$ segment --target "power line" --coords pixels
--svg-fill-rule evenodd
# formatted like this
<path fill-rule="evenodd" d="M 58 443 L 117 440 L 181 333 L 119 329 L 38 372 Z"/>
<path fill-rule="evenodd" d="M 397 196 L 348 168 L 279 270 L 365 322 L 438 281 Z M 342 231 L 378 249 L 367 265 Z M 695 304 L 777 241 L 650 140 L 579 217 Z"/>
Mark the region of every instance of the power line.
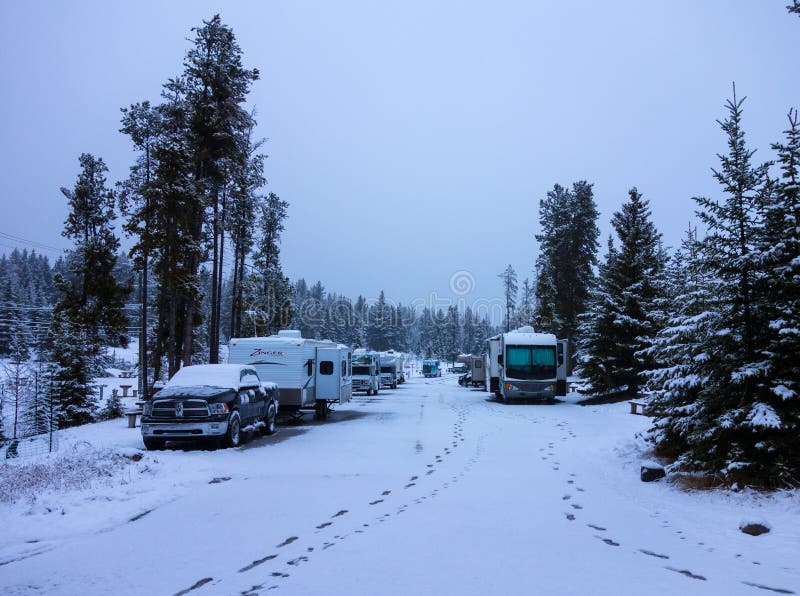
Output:
<path fill-rule="evenodd" d="M 39 249 L 52 251 L 56 252 L 61 253 L 65 252 L 65 250 L 46 244 L 24 238 L 3 232 L 0 232 L 0 237 L 6 238 L 6 239 L 27 244 Z"/>

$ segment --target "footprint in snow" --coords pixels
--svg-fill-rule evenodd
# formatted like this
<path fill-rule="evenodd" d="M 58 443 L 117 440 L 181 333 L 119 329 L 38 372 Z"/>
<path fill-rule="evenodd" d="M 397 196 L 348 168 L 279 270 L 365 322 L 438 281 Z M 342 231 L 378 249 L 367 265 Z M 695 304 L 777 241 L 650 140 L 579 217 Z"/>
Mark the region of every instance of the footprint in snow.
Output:
<path fill-rule="evenodd" d="M 271 575 L 273 577 L 278 577 L 285 578 L 290 577 L 290 575 L 282 572 L 279 572 L 275 571 L 277 572 L 272 572 Z"/>
<path fill-rule="evenodd" d="M 377 499 L 377 500 L 370 502 L 369 505 L 375 505 L 380 503 L 383 502 L 383 499 Z"/>
<path fill-rule="evenodd" d="M 569 514 L 565 514 L 566 519 L 570 521 L 574 521 L 576 519 L 574 514 L 573 514 L 567 513 Z"/>
<path fill-rule="evenodd" d="M 323 529 L 327 527 L 332 525 L 332 522 L 325 522 L 315 527 L 318 529 Z"/>
<path fill-rule="evenodd" d="M 276 558 L 278 556 L 275 554 L 269 555 L 259 559 L 255 560 L 248 565 L 238 570 L 239 574 L 250 570 L 268 561 Z"/>
<path fill-rule="evenodd" d="M 592 524 L 587 524 L 587 526 L 594 529 L 598 531 L 606 531 L 606 529 L 607 528 Z"/>
<path fill-rule="evenodd" d="M 412 476 L 410 479 L 410 481 L 414 481 L 418 479 L 418 477 L 416 476 Z"/>
<path fill-rule="evenodd" d="M 583 507 L 581 505 L 574 503 L 570 505 L 572 508 L 578 510 L 583 509 Z"/>
<path fill-rule="evenodd" d="M 703 576 L 695 574 L 688 570 L 683 569 L 679 569 L 672 567 L 667 566 L 665 569 L 679 573 L 686 576 L 690 578 L 705 581 L 707 579 Z"/>
<path fill-rule="evenodd" d="M 795 594 L 795 592 L 787 589 L 770 587 L 765 585 L 746 581 L 741 582 L 746 585 L 764 590 L 771 591 L 776 593 L 785 594 Z"/>
<path fill-rule="evenodd" d="M 340 510 L 335 514 L 331 517 L 334 518 L 339 517 L 348 513 L 348 510 Z"/>
<path fill-rule="evenodd" d="M 303 562 L 307 562 L 309 559 L 305 556 L 301 556 L 297 558 L 286 562 L 290 565 L 295 566 L 296 566 Z"/>
<path fill-rule="evenodd" d="M 639 553 L 640 552 L 646 555 L 662 559 L 668 559 L 671 558 L 667 555 L 661 554 L 645 549 L 639 549 Z"/>
<path fill-rule="evenodd" d="M 383 497 L 384 496 L 387 496 L 391 494 L 391 492 L 390 490 L 386 490 L 382 492 Z"/>
<path fill-rule="evenodd" d="M 562 500 L 567 500 L 571 499 L 571 495 L 564 495 L 563 497 L 562 495 Z"/>
<path fill-rule="evenodd" d="M 620 546 L 620 544 L 609 538 L 603 538 L 599 536 L 596 537 L 601 540 L 606 544 L 610 546 Z"/>
<path fill-rule="evenodd" d="M 413 483 L 409 483 L 403 488 L 407 489 L 416 485 L 416 484 L 412 482 Z"/>
<path fill-rule="evenodd" d="M 277 548 L 281 548 L 286 546 L 292 543 L 297 540 L 298 540 L 298 536 L 293 536 L 283 540 L 285 541 L 278 545 L 277 544 Z"/>

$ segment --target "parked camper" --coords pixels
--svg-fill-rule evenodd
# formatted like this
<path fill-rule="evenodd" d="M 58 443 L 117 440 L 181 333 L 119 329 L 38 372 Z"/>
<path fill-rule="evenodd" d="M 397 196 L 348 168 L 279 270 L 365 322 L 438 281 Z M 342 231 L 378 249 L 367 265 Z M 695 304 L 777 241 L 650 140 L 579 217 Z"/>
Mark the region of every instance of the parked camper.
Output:
<path fill-rule="evenodd" d="M 423 375 L 425 378 L 440 377 L 442 374 L 440 365 L 440 361 L 436 360 L 423 360 L 422 369 Z"/>
<path fill-rule="evenodd" d="M 473 387 L 482 387 L 486 388 L 486 373 L 485 360 L 483 357 L 473 356 L 471 362 L 470 384 L 471 383 Z"/>
<path fill-rule="evenodd" d="M 232 364 L 246 364 L 255 368 L 261 378 L 276 383 L 280 391 L 280 405 L 282 410 L 295 411 L 314 406 L 317 419 L 326 419 L 330 403 L 345 403 L 350 401 L 352 391 L 351 370 L 348 365 L 350 349 L 331 341 L 302 338 L 300 330 L 284 330 L 275 335 L 262 338 L 235 338 L 230 340 L 228 362 Z"/>
<path fill-rule="evenodd" d="M 498 398 L 502 396 L 500 392 L 500 373 L 501 335 L 497 335 L 486 339 L 485 367 L 488 380 L 488 391 L 494 393 Z"/>
<path fill-rule="evenodd" d="M 390 350 L 390 351 L 380 353 L 380 364 L 381 386 L 396 389 L 398 384 L 404 381 L 403 364 L 403 355 Z"/>
<path fill-rule="evenodd" d="M 353 352 L 352 359 L 352 385 L 353 391 L 364 391 L 368 395 L 378 395 L 381 384 L 380 367 L 380 357 L 377 353 L 369 352 L 363 349 L 358 349 Z"/>
<path fill-rule="evenodd" d="M 532 327 L 527 326 L 500 335 L 499 374 L 499 387 L 500 397 L 507 402 L 515 400 L 536 400 L 547 401 L 566 394 L 567 340 L 557 340 L 554 334 L 535 333 Z"/>

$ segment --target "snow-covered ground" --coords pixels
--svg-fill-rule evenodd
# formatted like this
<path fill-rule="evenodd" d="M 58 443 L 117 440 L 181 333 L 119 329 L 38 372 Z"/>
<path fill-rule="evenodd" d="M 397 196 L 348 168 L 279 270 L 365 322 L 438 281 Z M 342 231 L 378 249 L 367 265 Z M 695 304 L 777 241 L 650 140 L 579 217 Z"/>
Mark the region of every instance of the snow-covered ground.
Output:
<path fill-rule="evenodd" d="M 646 484 L 639 481 L 640 448 L 634 434 L 646 427 L 647 418 L 629 415 L 627 404 L 582 407 L 568 401 L 554 405 L 505 405 L 489 400 L 486 393 L 457 386 L 454 374 L 438 379 L 413 378 L 399 388 L 373 397 L 358 396 L 326 422 L 280 427 L 276 436 L 259 438 L 236 450 L 173 450 L 143 453 L 139 432 L 119 420 L 64 431 L 58 458 L 107 462 L 79 488 L 66 488 L 0 505 L 0 594 L 185 594 L 291 593 L 295 594 L 758 594 L 768 590 L 800 592 L 800 496 L 796 491 L 764 496 L 749 492 L 684 492 L 662 481 Z M 768 522 L 772 532 L 754 538 L 738 531 L 741 521 Z"/>

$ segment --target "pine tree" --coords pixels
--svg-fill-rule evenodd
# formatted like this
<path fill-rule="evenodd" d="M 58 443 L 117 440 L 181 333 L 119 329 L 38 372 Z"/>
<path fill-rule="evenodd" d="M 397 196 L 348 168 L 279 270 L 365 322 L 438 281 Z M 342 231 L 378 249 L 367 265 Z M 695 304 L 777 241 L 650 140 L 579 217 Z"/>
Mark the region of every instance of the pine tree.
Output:
<path fill-rule="evenodd" d="M 760 249 L 774 213 L 769 208 L 772 189 L 767 176 L 768 164 L 752 165 L 753 150 L 747 147 L 742 126 L 742 100 L 737 100 L 734 89 L 733 99 L 727 102 L 728 117 L 719 124 L 727 137 L 728 153 L 720 156 L 721 167 L 713 173 L 722 189 L 723 200 L 697 198 L 698 214 L 709 232 L 700 245 L 701 264 L 709 276 L 707 315 L 696 331 L 698 353 L 690 363 L 684 378 L 693 385 L 689 403 L 677 424 L 668 419 L 658 422 L 672 433 L 655 434 L 656 448 L 674 449 L 679 470 L 712 473 L 729 482 L 739 481 L 767 486 L 796 482 L 798 467 L 794 446 L 796 427 L 791 415 L 784 419 L 783 396 L 776 395 L 770 382 L 771 366 L 768 348 L 774 334 L 769 328 L 770 298 L 764 290 L 770 286 L 764 283 L 770 274 Z M 683 391 L 665 405 L 679 407 L 687 392 Z M 788 444 L 788 452 L 780 451 Z"/>
<path fill-rule="evenodd" d="M 535 310 L 535 287 L 530 282 L 528 278 L 523 281 L 520 299 L 516 309 L 516 326 L 532 326 L 534 322 Z"/>
<path fill-rule="evenodd" d="M 599 230 L 597 226 L 598 211 L 594 200 L 592 185 L 585 181 L 573 183 L 571 190 L 557 184 L 540 203 L 540 233 L 536 235 L 540 249 L 536 264 L 536 282 L 535 286 L 536 306 L 535 326 L 541 330 L 554 333 L 573 342 L 579 317 L 586 309 L 593 280 L 593 269 L 597 262 Z"/>
<path fill-rule="evenodd" d="M 513 315 L 518 288 L 518 280 L 517 275 L 510 263 L 507 268 L 498 277 L 502 279 L 503 293 L 506 313 L 504 322 L 506 331 L 509 331 L 513 320 Z"/>
<path fill-rule="evenodd" d="M 699 392 L 709 379 L 698 372 L 697 363 L 707 360 L 710 356 L 706 351 L 706 344 L 718 318 L 711 290 L 713 279 L 702 261 L 701 244 L 697 237 L 697 228 L 690 226 L 679 250 L 673 255 L 666 273 L 667 289 L 663 298 L 668 311 L 664 326 L 651 341 L 645 353 L 656 367 L 646 372 L 650 397 L 648 408 L 654 415 L 653 425 L 648 435 L 660 455 L 676 458 L 686 451 L 692 413 L 697 409 Z"/>
<path fill-rule="evenodd" d="M 581 368 L 580 374 L 590 382 L 593 392 L 603 392 L 624 387 L 635 395 L 643 381 L 642 373 L 653 368 L 650 358 L 644 351 L 657 331 L 657 302 L 663 289 L 660 284 L 664 264 L 660 247 L 660 236 L 652 222 L 649 204 L 634 186 L 629 192 L 629 199 L 611 220 L 621 246 L 617 251 L 610 245 L 606 262 L 601 272 L 601 280 L 591 308 L 581 330 L 583 336 L 579 345 Z"/>
<path fill-rule="evenodd" d="M 94 407 L 90 384 L 93 375 L 98 369 L 98 361 L 103 345 L 127 345 L 127 320 L 123 312 L 125 301 L 131 290 L 130 284 L 119 284 L 114 275 L 119 241 L 113 233 L 112 224 L 114 217 L 114 194 L 106 186 L 106 167 L 102 160 L 84 153 L 80 158 L 82 171 L 73 190 L 62 188 L 62 192 L 69 202 L 70 211 L 66 220 L 63 235 L 75 241 L 75 250 L 69 255 L 67 275 L 56 275 L 54 282 L 60 293 L 60 298 L 54 309 L 53 333 L 56 340 L 50 357 L 59 367 L 56 375 L 58 403 L 62 426 L 86 423 L 93 419 Z"/>
<path fill-rule="evenodd" d="M 83 330 L 92 349 L 90 356 L 99 354 L 101 345 L 127 345 L 127 320 L 123 311 L 125 301 L 131 290 L 130 282 L 121 285 L 114 277 L 119 241 L 113 233 L 114 207 L 114 193 L 106 187 L 105 174 L 108 170 L 101 158 L 95 159 L 91 154 L 81 154 L 80 161 L 82 169 L 73 191 L 62 187 L 61 192 L 68 200 L 70 211 L 66 220 L 63 235 L 75 242 L 75 250 L 71 253 L 68 263 L 68 275 L 55 277 L 55 283 L 61 295 L 53 311 L 57 314 L 64 314 L 71 324 Z"/>

